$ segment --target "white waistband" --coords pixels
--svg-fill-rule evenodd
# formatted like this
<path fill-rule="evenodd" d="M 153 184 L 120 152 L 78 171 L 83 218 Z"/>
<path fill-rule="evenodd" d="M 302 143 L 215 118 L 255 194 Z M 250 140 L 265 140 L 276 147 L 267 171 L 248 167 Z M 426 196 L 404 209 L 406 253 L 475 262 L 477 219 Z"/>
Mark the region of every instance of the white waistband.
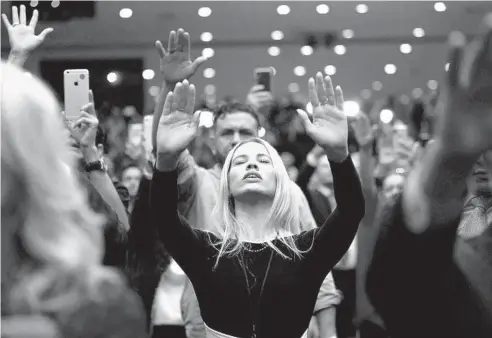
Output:
<path fill-rule="evenodd" d="M 206 338 L 240 338 L 238 337 L 237 337 L 222 333 L 211 328 L 205 323 L 204 324 L 204 325 L 206 329 Z M 299 338 L 306 338 L 308 337 L 307 333 L 308 333 L 306 329 L 306 332 Z"/>

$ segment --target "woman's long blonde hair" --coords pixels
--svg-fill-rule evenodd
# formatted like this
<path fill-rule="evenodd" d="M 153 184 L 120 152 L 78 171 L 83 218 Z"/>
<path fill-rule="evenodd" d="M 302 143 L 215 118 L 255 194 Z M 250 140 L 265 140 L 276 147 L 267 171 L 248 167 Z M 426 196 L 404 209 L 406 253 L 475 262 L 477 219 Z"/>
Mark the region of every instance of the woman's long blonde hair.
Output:
<path fill-rule="evenodd" d="M 60 108 L 51 90 L 37 78 L 27 75 L 23 70 L 1 62 L 1 193 L 2 231 L 16 234 L 6 240 L 14 242 L 13 246 L 20 256 L 7 287 L 8 293 L 4 295 L 9 314 L 55 312 L 67 310 L 91 294 L 91 285 L 102 277 L 113 279 L 114 274 L 101 266 L 104 244 L 102 226 L 104 219 L 89 208 L 87 195 L 80 185 L 75 172 L 75 163 L 70 151 Z"/>
<path fill-rule="evenodd" d="M 239 143 L 231 150 L 225 160 L 221 175 L 218 202 L 213 210 L 215 228 L 214 233 L 218 235 L 220 239 L 220 243 L 212 243 L 220 247 L 216 262 L 216 266 L 222 256 L 237 256 L 244 248 L 244 243 L 239 240 L 245 233 L 244 225 L 239 222 L 235 216 L 235 204 L 229 188 L 229 172 L 234 154 L 238 148 L 247 143 L 254 142 L 261 144 L 265 147 L 272 161 L 272 164 L 275 170 L 276 184 L 276 189 L 271 209 L 265 222 L 267 224 L 271 224 L 272 228 L 278 233 L 289 234 L 297 234 L 301 232 L 301 225 L 299 211 L 299 203 L 298 198 L 292 187 L 293 183 L 289 177 L 286 169 L 277 151 L 267 142 L 259 138 L 253 138 Z M 278 238 L 285 246 L 290 251 L 286 253 L 283 251 L 270 240 L 266 241 L 267 245 L 269 246 L 284 258 L 291 258 L 289 252 L 300 258 L 305 251 L 299 249 L 292 236 L 279 236 Z"/>

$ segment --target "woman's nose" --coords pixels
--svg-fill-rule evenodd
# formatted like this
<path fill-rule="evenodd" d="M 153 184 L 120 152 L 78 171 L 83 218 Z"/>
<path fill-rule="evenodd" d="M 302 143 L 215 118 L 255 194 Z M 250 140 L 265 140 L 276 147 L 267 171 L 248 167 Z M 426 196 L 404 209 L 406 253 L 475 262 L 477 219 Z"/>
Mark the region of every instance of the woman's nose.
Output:
<path fill-rule="evenodd" d="M 256 163 L 250 162 L 249 164 L 248 162 L 247 169 L 248 170 L 249 170 L 253 169 L 258 170 L 258 165 Z"/>

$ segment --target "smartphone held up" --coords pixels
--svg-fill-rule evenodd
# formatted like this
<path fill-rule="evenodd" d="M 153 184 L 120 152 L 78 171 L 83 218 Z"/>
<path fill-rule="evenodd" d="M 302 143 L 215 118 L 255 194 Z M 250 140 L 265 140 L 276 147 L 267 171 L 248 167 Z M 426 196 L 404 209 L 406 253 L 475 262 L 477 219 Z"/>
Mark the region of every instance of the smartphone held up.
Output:
<path fill-rule="evenodd" d="M 70 69 L 64 71 L 64 106 L 65 118 L 69 121 L 75 121 L 80 115 L 80 111 L 83 106 L 89 103 L 89 71 L 86 69 Z"/>

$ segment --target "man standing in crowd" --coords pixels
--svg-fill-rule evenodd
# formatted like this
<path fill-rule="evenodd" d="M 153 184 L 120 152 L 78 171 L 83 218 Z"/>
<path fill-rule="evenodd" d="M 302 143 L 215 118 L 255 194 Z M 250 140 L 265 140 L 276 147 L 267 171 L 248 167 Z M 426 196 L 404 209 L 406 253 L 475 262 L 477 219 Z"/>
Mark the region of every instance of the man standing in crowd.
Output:
<path fill-rule="evenodd" d="M 457 236 L 467 191 L 466 180 L 480 156 L 484 155 L 489 165 L 492 146 L 492 12 L 484 20 L 484 30 L 473 43 L 466 45 L 466 38 L 462 33 L 456 32 L 450 35 L 451 52 L 449 71 L 446 75 L 445 86 L 437 108 L 439 122 L 434 141 L 428 148 L 421 162 L 410 175 L 402 195 L 395 204 L 388 207 L 368 274 L 367 288 L 370 299 L 385 323 L 391 337 L 396 338 L 466 337 L 483 338 L 492 336 L 492 226 L 488 224 L 482 207 L 482 217 L 476 217 L 475 222 L 482 224 L 472 226 L 473 236 Z"/>
<path fill-rule="evenodd" d="M 187 150 L 180 154 L 176 154 L 175 162 L 178 170 L 179 209 L 181 214 L 191 226 L 196 228 L 209 225 L 212 221 L 211 216 L 213 208 L 217 202 L 221 169 L 228 152 L 238 143 L 245 139 L 257 137 L 260 126 L 258 116 L 250 106 L 239 103 L 233 102 L 221 107 L 216 113 L 212 141 L 212 150 L 218 162 L 216 166 L 207 170 L 196 165 L 193 158 Z M 170 33 L 167 53 L 159 41 L 155 44 L 160 55 L 160 68 L 164 79 L 154 113 L 153 139 L 154 149 L 157 129 L 158 124 L 162 114 L 164 102 L 168 92 L 173 90 L 175 83 L 189 78 L 206 59 L 202 56 L 191 62 L 190 57 L 190 39 L 189 34 L 180 29 Z M 340 295 L 334 285 L 333 278 L 330 273 L 321 287 L 315 309 L 319 330 L 323 337 L 331 337 L 336 335 L 335 326 L 335 313 L 334 306 L 340 302 Z M 199 311 L 198 303 L 190 282 L 188 280 L 183 297 L 182 310 L 188 337 L 205 337 L 205 329 Z M 298 197 L 303 229 L 307 230 L 315 228 L 316 224 L 310 210 L 306 199 L 297 185 L 292 182 L 292 186 Z"/>

